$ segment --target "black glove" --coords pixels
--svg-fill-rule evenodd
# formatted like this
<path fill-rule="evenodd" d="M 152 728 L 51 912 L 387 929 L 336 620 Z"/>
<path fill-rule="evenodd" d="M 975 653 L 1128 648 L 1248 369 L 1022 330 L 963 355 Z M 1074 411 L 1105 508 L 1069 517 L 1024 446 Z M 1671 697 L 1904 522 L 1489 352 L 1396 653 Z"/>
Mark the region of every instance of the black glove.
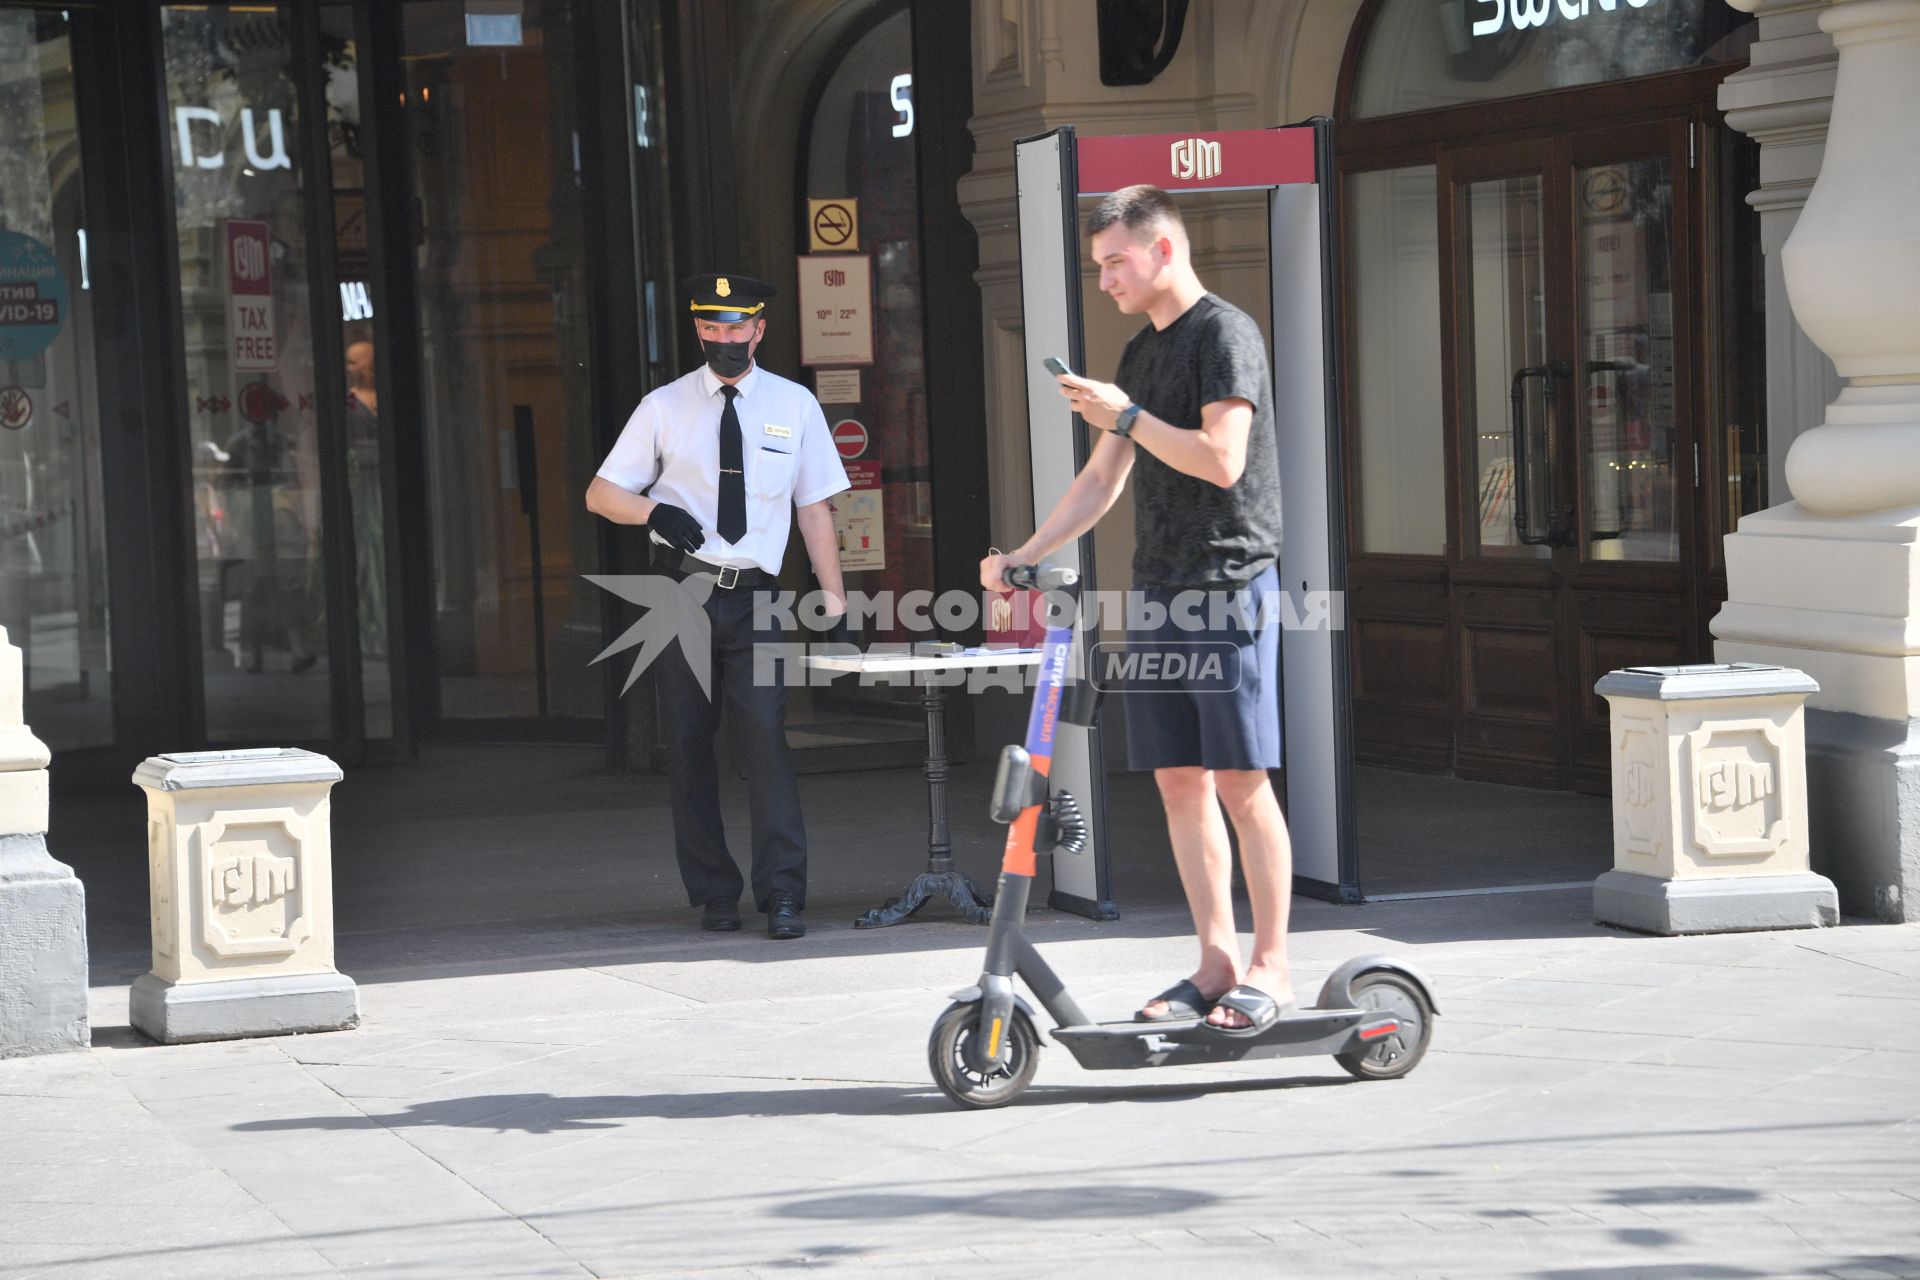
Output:
<path fill-rule="evenodd" d="M 858 645 L 844 613 L 828 618 L 820 633 L 822 644 L 858 649 Z"/>
<path fill-rule="evenodd" d="M 704 534 L 697 520 L 687 510 L 662 502 L 655 505 L 647 523 L 651 531 L 661 537 L 672 548 L 683 553 L 692 553 L 704 544 Z"/>

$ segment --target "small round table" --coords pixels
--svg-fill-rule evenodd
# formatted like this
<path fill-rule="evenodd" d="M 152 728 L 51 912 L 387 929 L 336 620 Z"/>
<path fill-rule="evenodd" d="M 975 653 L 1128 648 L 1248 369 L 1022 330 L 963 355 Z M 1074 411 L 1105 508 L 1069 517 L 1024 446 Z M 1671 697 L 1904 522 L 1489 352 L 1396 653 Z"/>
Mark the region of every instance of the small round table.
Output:
<path fill-rule="evenodd" d="M 944 731 L 945 684 L 931 678 L 934 673 L 964 669 L 1038 666 L 1042 658 L 1040 649 L 967 649 L 952 653 L 914 653 L 882 651 L 834 655 L 814 654 L 805 659 L 807 666 L 828 671 L 879 674 L 913 673 L 920 689 L 927 722 L 927 755 L 923 769 L 927 779 L 929 816 L 928 863 L 900 895 L 856 918 L 855 928 L 876 928 L 900 923 L 933 898 L 944 896 L 969 923 L 986 924 L 991 917 L 991 902 L 954 863 L 946 812 L 945 788 L 947 776 Z"/>

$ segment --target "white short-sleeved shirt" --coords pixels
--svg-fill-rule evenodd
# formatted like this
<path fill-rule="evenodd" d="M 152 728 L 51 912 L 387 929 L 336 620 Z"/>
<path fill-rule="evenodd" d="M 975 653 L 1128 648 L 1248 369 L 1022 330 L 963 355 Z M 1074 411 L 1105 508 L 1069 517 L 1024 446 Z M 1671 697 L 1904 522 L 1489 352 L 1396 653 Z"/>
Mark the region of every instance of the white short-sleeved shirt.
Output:
<path fill-rule="evenodd" d="M 735 405 L 743 436 L 748 529 L 736 544 L 718 535 L 719 424 L 724 404 L 720 378 L 706 365 L 647 395 L 632 414 L 597 474 L 617 486 L 686 509 L 700 524 L 706 539 L 695 555 L 712 563 L 779 573 L 792 525 L 791 508 L 824 500 L 846 489 L 849 482 L 818 401 L 805 387 L 755 366 L 739 383 Z"/>

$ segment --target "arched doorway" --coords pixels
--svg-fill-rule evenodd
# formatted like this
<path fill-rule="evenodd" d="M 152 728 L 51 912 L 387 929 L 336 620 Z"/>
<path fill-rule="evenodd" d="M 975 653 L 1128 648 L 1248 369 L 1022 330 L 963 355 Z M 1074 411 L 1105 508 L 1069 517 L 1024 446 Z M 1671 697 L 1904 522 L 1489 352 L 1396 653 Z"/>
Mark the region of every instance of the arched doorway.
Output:
<path fill-rule="evenodd" d="M 1346 279 L 1348 459 L 1356 741 L 1362 762 L 1480 782 L 1603 793 L 1608 785 L 1607 709 L 1592 685 L 1614 667 L 1706 660 L 1706 622 L 1725 595 L 1719 537 L 1765 501 L 1757 228 L 1742 199 L 1751 186 L 1752 145 L 1719 123 L 1717 83 L 1744 62 L 1750 19 L 1713 0 L 1569 4 L 1371 0 L 1351 34 L 1338 92 Z M 1481 802 L 1462 830 L 1499 828 L 1497 803 Z"/>

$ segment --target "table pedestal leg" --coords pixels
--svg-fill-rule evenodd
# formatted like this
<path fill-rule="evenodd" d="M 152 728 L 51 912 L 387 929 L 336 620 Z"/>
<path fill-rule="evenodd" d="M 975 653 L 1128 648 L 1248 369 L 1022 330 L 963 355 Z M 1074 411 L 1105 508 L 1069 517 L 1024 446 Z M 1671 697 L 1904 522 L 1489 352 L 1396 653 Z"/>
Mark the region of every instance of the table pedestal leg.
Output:
<path fill-rule="evenodd" d="M 991 919 L 991 902 L 965 874 L 954 867 L 945 807 L 945 788 L 947 772 L 944 737 L 944 688 L 929 675 L 922 685 L 924 707 L 927 718 L 928 752 L 924 770 L 928 785 L 929 825 L 927 870 L 916 877 L 900 896 L 881 907 L 869 911 L 855 921 L 856 928 L 883 927 L 901 922 L 927 902 L 943 895 L 969 923 L 986 924 Z"/>

